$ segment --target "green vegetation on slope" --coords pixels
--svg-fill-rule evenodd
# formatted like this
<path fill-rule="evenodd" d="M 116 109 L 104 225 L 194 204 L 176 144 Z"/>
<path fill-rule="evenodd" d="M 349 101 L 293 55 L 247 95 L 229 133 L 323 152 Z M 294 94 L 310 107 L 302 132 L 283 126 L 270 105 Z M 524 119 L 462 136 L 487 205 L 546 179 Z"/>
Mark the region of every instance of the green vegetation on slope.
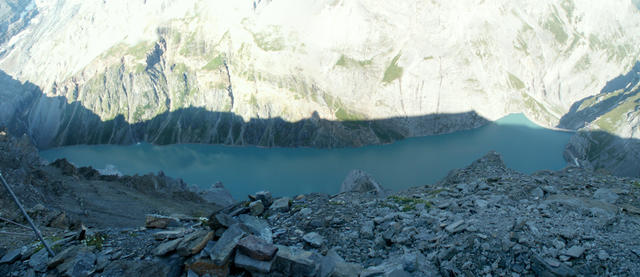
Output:
<path fill-rule="evenodd" d="M 625 115 L 630 112 L 636 110 L 640 104 L 640 93 L 628 98 L 624 102 L 620 103 L 613 109 L 599 118 L 595 123 L 602 129 L 611 133 L 615 133 L 619 123 L 625 120 Z"/>
<path fill-rule="evenodd" d="M 392 60 L 388 67 L 386 69 L 384 73 L 384 76 L 382 81 L 385 83 L 389 83 L 397 79 L 402 77 L 403 73 L 403 68 L 399 66 L 398 65 L 398 61 L 402 53 L 398 53 Z"/>
<path fill-rule="evenodd" d="M 347 68 L 351 67 L 352 68 L 354 67 L 358 68 L 363 68 L 372 64 L 373 60 L 372 59 L 366 60 L 358 60 L 348 57 L 343 54 L 340 58 L 336 63 L 335 66 L 347 67 Z"/>
<path fill-rule="evenodd" d="M 525 85 L 523 81 L 513 74 L 509 72 L 508 71 L 509 86 L 516 89 L 520 90 L 525 88 Z"/>
<path fill-rule="evenodd" d="M 553 10 L 554 9 L 553 13 L 550 18 L 548 18 L 546 22 L 543 25 L 544 28 L 552 33 L 557 41 L 562 44 L 566 43 L 568 39 L 568 34 L 565 32 L 562 21 L 561 21 L 557 10 L 554 6 Z"/>
<path fill-rule="evenodd" d="M 208 62 L 202 69 L 209 70 L 214 70 L 219 68 L 224 65 L 225 59 L 225 57 L 221 54 L 219 54 Z"/>

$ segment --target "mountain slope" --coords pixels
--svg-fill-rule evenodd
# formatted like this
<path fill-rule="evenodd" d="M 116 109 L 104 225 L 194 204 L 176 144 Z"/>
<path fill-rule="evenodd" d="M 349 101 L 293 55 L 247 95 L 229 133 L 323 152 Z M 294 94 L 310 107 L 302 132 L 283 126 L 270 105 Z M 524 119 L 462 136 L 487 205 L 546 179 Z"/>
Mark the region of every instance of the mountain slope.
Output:
<path fill-rule="evenodd" d="M 160 115 L 188 108 L 196 108 L 216 113 L 231 113 L 243 131 L 249 120 L 278 118 L 291 123 L 317 116 L 335 122 L 344 133 L 365 133 L 364 143 L 383 143 L 390 130 L 375 131 L 368 120 L 395 118 L 392 125 L 404 126 L 398 138 L 448 132 L 480 125 L 486 119 L 493 120 L 512 112 L 522 112 L 543 125 L 554 126 L 576 101 L 598 93 L 609 80 L 628 71 L 639 58 L 638 36 L 627 35 L 640 32 L 640 14 L 630 1 L 609 1 L 594 4 L 590 1 L 477 1 L 465 4 L 448 1 L 400 1 L 384 4 L 371 0 L 349 1 L 332 0 L 318 1 L 227 1 L 94 1 L 63 0 L 53 3 L 37 2 L 39 13 L 18 39 L 1 45 L 0 69 L 22 82 L 30 81 L 42 89 L 43 94 L 35 105 L 13 105 L 23 111 L 32 134 L 47 133 L 36 139 L 41 147 L 83 142 L 55 139 L 69 128 L 69 122 L 84 120 L 64 103 L 77 102 L 104 121 L 120 118 L 129 124 L 165 120 Z M 221 132 L 216 127 L 184 129 L 173 120 L 158 123 L 159 128 L 169 133 L 180 133 L 181 139 L 167 142 L 211 142 L 202 139 L 201 132 Z M 426 114 L 464 114 L 472 111 L 481 116 L 441 123 L 420 121 Z M 246 144 L 238 135 L 216 142 Z M 201 123 L 206 126 L 219 126 L 218 116 Z M 275 129 L 260 136 L 273 136 L 291 131 Z M 287 141 L 275 144 L 266 139 L 257 141 L 263 145 L 288 145 Z M 349 121 L 362 122 L 354 127 L 342 124 Z M 333 137 L 332 131 L 321 131 L 322 136 Z M 334 145 L 358 145 L 345 140 Z M 114 138 L 109 143 L 128 143 Z M 61 96 L 62 100 L 49 100 Z"/>

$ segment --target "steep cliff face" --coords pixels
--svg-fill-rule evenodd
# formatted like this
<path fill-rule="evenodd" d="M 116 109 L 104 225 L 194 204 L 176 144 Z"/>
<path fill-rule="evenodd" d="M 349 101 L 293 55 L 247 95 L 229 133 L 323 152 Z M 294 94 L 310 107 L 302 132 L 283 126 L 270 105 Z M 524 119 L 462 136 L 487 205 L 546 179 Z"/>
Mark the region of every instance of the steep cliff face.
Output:
<path fill-rule="evenodd" d="M 1 44 L 9 40 L 15 35 L 19 33 L 29 24 L 31 19 L 38 14 L 34 0 L 4 0 L 0 2 L 0 44 Z"/>
<path fill-rule="evenodd" d="M 349 1 L 199 1 L 64 1 L 36 3 L 40 13 L 18 38 L 1 45 L 0 68 L 21 82 L 33 82 L 45 92 L 36 102 L 23 107 L 32 133 L 41 147 L 78 143 L 126 143 L 141 139 L 159 143 L 188 142 L 276 145 L 343 146 L 385 142 L 404 137 L 449 132 L 478 126 L 512 112 L 523 112 L 541 124 L 554 127 L 575 102 L 600 92 L 606 82 L 630 69 L 639 57 L 638 36 L 627 35 L 640 32 L 640 14 L 631 2 L 621 0 L 595 4 L 589 1 L 540 1 L 520 3 L 509 1 L 454 3 L 450 1 L 402 1 L 386 4 L 371 0 Z M 72 128 L 81 122 L 87 126 L 106 126 L 93 136 L 78 136 L 84 128 Z M 281 137 L 294 132 L 297 139 Z M 120 122 L 121 130 L 107 122 Z"/>
<path fill-rule="evenodd" d="M 627 176 L 638 176 L 640 172 L 640 127 L 640 63 L 637 63 L 628 74 L 621 75 L 609 82 L 600 94 L 586 98 L 575 103 L 568 113 L 560 121 L 561 127 L 581 130 L 570 141 L 565 154 L 570 160 L 583 166 L 606 170 L 615 174 Z"/>

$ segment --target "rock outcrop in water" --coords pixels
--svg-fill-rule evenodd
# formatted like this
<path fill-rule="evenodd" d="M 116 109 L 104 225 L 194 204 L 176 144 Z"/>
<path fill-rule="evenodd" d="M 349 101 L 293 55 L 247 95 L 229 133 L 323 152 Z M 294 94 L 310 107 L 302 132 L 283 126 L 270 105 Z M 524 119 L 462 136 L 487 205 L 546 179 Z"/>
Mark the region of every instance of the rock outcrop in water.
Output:
<path fill-rule="evenodd" d="M 19 241 L 0 233 L 0 275 L 23 276 L 38 274 L 80 276 L 297 276 L 533 276 L 634 276 L 640 274 L 640 245 L 637 240 L 640 231 L 640 179 L 601 175 L 572 166 L 557 172 L 543 171 L 528 175 L 506 168 L 499 154 L 491 152 L 465 168 L 453 171 L 439 183 L 382 195 L 372 192 L 348 192 L 331 195 L 313 193 L 294 197 L 274 197 L 265 190 L 221 209 L 209 207 L 208 217 L 171 215 L 171 211 L 156 210 L 146 215 L 127 214 L 130 220 L 119 227 L 102 221 L 118 207 L 104 207 L 103 215 L 94 213 L 78 214 L 63 207 L 61 211 L 82 222 L 93 222 L 89 227 L 65 225 L 63 219 L 51 219 L 57 223 L 43 228 L 57 255 L 52 258 L 29 237 Z M 3 150 L 2 161 L 26 161 L 31 167 L 0 165 L 13 184 L 27 177 L 31 182 L 22 185 L 36 191 L 48 187 L 62 186 L 49 167 L 32 163 L 34 155 L 14 139 L 0 141 Z M 102 176 L 86 168 L 76 168 L 62 160 L 57 162 L 55 170 L 72 177 L 62 181 L 86 183 L 90 180 L 110 178 L 116 180 L 108 184 L 129 183 L 139 192 L 137 202 L 142 205 L 166 195 L 166 190 L 145 189 L 160 184 L 163 176 L 129 177 Z M 41 225 L 44 218 L 35 215 L 49 213 L 52 199 L 64 197 L 55 194 L 30 211 Z M 174 211 L 180 206 L 205 207 L 199 198 L 191 195 L 192 200 L 173 201 Z M 0 225 L 0 230 L 17 232 L 4 220 Z M 22 190 L 21 197 L 28 199 L 29 190 Z M 129 191 L 120 196 L 124 202 Z M 9 207 L 3 205 L 2 216 Z"/>

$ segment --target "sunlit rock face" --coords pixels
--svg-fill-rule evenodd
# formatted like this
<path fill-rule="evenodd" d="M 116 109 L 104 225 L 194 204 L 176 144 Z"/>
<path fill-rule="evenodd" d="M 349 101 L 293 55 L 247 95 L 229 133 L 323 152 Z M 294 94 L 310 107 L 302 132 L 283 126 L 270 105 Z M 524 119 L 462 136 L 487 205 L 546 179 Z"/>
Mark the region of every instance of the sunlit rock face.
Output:
<path fill-rule="evenodd" d="M 442 133 L 476 127 L 512 112 L 523 112 L 542 125 L 555 126 L 576 101 L 599 93 L 610 79 L 628 72 L 637 60 L 640 29 L 640 13 L 631 1 L 466 1 L 372 1 L 309 0 L 247 1 L 161 0 L 153 1 L 35 0 L 34 17 L 16 34 L 0 45 L 0 69 L 20 83 L 29 82 L 38 86 L 44 94 L 33 101 L 13 100 L 7 105 L 23 116 L 22 125 L 41 147 L 80 143 L 127 143 L 143 140 L 159 143 L 189 142 L 330 147 L 383 143 L 406 137 Z M 1 97 L 13 99 L 24 91 L 14 88 Z"/>

